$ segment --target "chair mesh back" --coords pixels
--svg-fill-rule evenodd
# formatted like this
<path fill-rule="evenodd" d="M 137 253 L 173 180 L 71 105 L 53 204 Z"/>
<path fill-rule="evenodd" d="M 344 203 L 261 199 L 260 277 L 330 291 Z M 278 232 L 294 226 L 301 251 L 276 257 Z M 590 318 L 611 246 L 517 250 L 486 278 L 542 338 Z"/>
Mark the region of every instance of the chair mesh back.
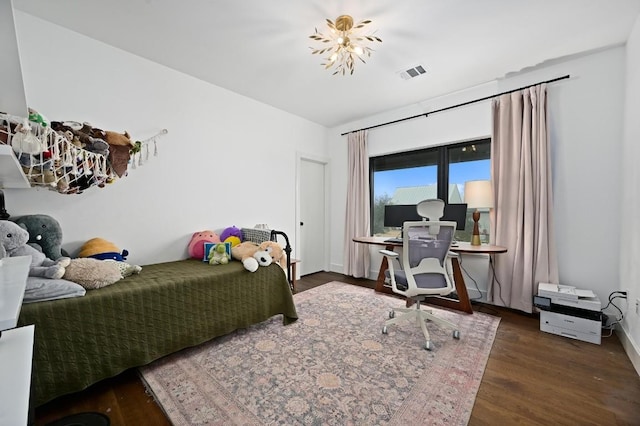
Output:
<path fill-rule="evenodd" d="M 409 240 L 409 263 L 412 268 L 416 267 L 423 258 L 436 258 L 443 267 L 453 236 L 454 228 L 446 226 L 436 226 L 412 226 L 404 231 L 408 232 Z"/>

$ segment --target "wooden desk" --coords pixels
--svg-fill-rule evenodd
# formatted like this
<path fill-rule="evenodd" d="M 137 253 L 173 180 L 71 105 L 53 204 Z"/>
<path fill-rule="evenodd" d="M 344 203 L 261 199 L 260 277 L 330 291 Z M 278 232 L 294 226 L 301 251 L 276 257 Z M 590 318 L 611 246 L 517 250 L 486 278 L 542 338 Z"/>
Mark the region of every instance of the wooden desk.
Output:
<path fill-rule="evenodd" d="M 428 303 L 462 311 L 472 314 L 473 311 L 458 258 L 451 257 L 454 278 L 454 282 L 458 299 L 447 298 L 438 296 L 429 298 Z M 451 251 L 460 254 L 464 253 L 469 254 L 488 254 L 503 253 L 507 251 L 505 247 L 483 244 L 479 246 L 473 246 L 469 243 L 464 242 L 460 242 L 451 247 Z M 384 246 L 385 249 L 393 251 L 397 247 L 402 247 L 402 243 L 396 243 L 386 242 L 387 237 L 354 237 L 353 241 L 359 243 Z M 385 272 L 388 268 L 388 262 L 386 257 L 383 257 L 376 282 L 375 291 L 390 294 L 394 294 L 391 288 L 385 285 Z"/>

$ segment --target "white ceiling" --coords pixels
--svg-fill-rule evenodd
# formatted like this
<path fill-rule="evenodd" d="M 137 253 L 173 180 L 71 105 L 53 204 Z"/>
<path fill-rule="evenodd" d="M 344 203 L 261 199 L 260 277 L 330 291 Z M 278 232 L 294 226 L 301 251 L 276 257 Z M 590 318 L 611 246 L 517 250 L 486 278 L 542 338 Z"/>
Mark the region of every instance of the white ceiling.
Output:
<path fill-rule="evenodd" d="M 344 0 L 182 0 L 12 0 L 15 8 L 129 52 L 329 127 L 487 82 L 552 59 L 625 43 L 640 11 L 640 0 Z M 340 14 L 351 14 L 355 20 L 372 19 L 370 26 L 382 40 L 365 65 L 358 62 L 353 76 L 334 76 L 320 65 L 322 60 L 308 48 L 317 44 L 307 37 L 316 29 L 325 31 L 325 18 L 335 19 Z M 427 74 L 408 80 L 400 79 L 399 72 L 419 64 L 427 68 Z"/>

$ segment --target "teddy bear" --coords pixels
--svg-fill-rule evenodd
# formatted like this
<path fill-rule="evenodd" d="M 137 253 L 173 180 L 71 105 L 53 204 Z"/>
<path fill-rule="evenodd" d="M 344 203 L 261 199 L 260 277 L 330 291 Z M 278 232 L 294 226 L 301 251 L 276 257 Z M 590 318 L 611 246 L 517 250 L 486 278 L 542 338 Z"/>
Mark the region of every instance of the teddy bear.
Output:
<path fill-rule="evenodd" d="M 69 257 L 63 251 L 61 246 L 62 242 L 62 230 L 58 221 L 49 215 L 39 214 L 21 216 L 13 221 L 28 231 L 29 237 L 28 244 L 40 251 L 49 259 L 56 260 L 62 257 Z"/>
<path fill-rule="evenodd" d="M 271 241 L 263 241 L 258 247 L 258 251 L 267 251 L 272 258 L 273 262 L 278 263 L 286 272 L 287 266 L 287 259 L 284 251 L 282 247 L 277 242 Z"/>
<path fill-rule="evenodd" d="M 232 258 L 241 261 L 246 270 L 253 272 L 257 270 L 259 266 L 269 266 L 273 260 L 266 246 L 263 251 L 258 244 L 250 241 L 246 241 L 233 246 L 231 249 Z"/>
<path fill-rule="evenodd" d="M 63 277 L 65 273 L 65 269 L 70 263 L 70 258 L 66 257 L 62 257 L 54 261 L 48 258 L 41 252 L 27 244 L 29 237 L 28 231 L 17 224 L 7 220 L 0 220 L 0 239 L 7 256 L 31 256 L 31 263 L 29 272 L 29 276 L 36 277 L 41 277 L 53 279 L 59 279 Z"/>

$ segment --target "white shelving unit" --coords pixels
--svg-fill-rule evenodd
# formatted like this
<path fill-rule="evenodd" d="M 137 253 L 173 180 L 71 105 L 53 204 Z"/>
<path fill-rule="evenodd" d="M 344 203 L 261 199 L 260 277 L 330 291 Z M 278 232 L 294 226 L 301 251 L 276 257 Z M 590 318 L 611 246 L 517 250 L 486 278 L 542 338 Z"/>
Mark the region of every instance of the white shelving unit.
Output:
<path fill-rule="evenodd" d="M 34 336 L 34 324 L 9 330 L 3 331 L 0 340 L 0 376 L 2 380 L 0 384 L 0 425 L 14 425 L 19 426 L 28 424 L 29 406 Z"/>
<path fill-rule="evenodd" d="M 0 144 L 0 189 L 5 188 L 30 188 L 31 186 L 12 150 L 11 146 L 3 144 Z"/>

